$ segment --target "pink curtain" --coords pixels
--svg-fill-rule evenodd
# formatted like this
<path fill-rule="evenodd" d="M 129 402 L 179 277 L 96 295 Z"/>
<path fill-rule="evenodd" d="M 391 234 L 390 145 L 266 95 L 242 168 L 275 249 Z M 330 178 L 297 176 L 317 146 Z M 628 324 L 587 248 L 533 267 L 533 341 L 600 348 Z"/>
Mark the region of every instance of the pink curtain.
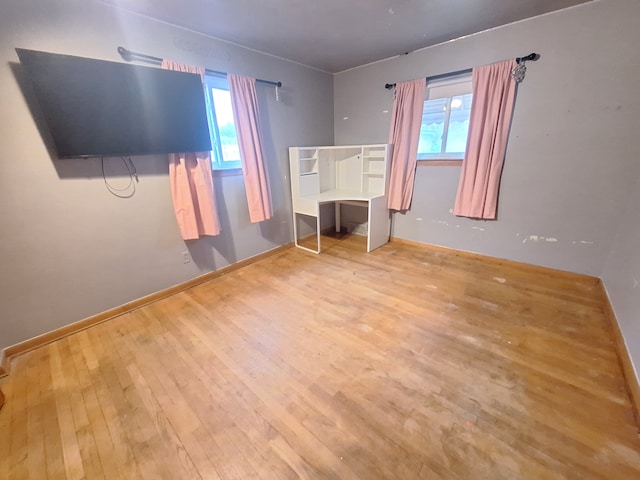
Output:
<path fill-rule="evenodd" d="M 496 214 L 500 180 L 515 100 L 516 83 L 510 75 L 516 64 L 515 59 L 472 69 L 472 80 L 473 97 L 466 153 L 462 168 L 454 209 L 454 215 L 483 219 L 496 219 Z"/>
<path fill-rule="evenodd" d="M 241 160 L 250 217 L 250 222 L 259 222 L 269 219 L 273 215 L 269 182 L 262 146 L 262 134 L 259 117 L 257 97 L 254 78 L 231 74 L 228 74 L 228 79 Z"/>
<path fill-rule="evenodd" d="M 169 175 L 171 190 L 175 213 L 183 240 L 189 240 L 196 239 L 204 235 L 214 236 L 220 234 L 220 226 L 216 209 L 212 178 L 211 162 L 208 152 L 196 153 L 170 154 Z"/>
<path fill-rule="evenodd" d="M 220 234 L 220 227 L 213 186 L 213 180 L 210 157 L 210 152 L 189 152 L 169 154 L 169 177 L 175 213 L 180 230 L 183 239 L 188 240 L 196 239 L 204 235 L 214 236 Z M 199 74 L 203 79 L 204 73 L 204 68 L 181 64 L 164 59 L 161 68 L 166 69 Z"/>
<path fill-rule="evenodd" d="M 393 105 L 391 126 L 389 143 L 393 144 L 393 148 L 388 197 L 388 209 L 404 211 L 410 208 L 414 188 L 415 172 L 417 161 L 417 152 L 425 98 L 426 84 L 425 78 L 396 84 L 395 100 Z"/>

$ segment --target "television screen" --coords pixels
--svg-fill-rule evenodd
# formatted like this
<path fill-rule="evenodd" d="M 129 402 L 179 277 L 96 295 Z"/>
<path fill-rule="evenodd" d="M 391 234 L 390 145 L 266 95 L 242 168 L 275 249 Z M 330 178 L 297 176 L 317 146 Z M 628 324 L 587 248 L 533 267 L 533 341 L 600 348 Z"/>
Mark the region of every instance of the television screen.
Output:
<path fill-rule="evenodd" d="M 99 60 L 16 48 L 18 55 L 33 83 L 36 96 L 49 128 L 59 158 L 102 156 L 124 156 L 207 151 L 212 150 L 202 83 L 199 75 Z"/>

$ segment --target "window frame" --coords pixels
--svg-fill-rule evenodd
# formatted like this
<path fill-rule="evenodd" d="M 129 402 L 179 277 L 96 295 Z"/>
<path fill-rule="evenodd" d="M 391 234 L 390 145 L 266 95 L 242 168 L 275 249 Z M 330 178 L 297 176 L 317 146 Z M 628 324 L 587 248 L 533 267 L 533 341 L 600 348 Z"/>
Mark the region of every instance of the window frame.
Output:
<path fill-rule="evenodd" d="M 212 148 L 212 152 L 211 165 L 213 172 L 225 172 L 228 174 L 241 171 L 242 165 L 240 160 L 234 161 L 225 161 L 223 155 L 217 116 L 212 91 L 212 89 L 223 90 L 229 91 L 229 85 L 226 77 L 211 75 L 205 75 L 204 80 L 207 103 L 207 115 L 209 123 Z M 236 141 L 237 139 L 237 129 L 236 131 Z"/>
<path fill-rule="evenodd" d="M 418 166 L 424 166 L 461 165 L 463 161 L 466 152 L 461 152 L 449 153 L 445 152 L 450 125 L 451 113 L 451 102 L 453 97 L 472 94 L 472 76 L 470 72 L 458 75 L 450 76 L 427 83 L 424 103 L 433 100 L 447 98 L 446 109 L 441 140 L 441 152 L 433 153 L 422 153 L 418 152 L 417 156 Z M 423 125 L 421 122 L 421 131 Z"/>

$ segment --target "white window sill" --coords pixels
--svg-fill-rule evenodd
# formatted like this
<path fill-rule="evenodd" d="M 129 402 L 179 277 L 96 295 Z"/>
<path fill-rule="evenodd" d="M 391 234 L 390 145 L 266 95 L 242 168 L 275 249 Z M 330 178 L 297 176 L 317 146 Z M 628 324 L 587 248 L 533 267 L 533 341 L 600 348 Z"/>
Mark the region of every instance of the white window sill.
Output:
<path fill-rule="evenodd" d="M 239 176 L 243 175 L 242 174 L 242 169 L 240 168 L 228 168 L 226 169 L 214 169 L 213 172 L 213 176 L 216 177 Z"/>
<path fill-rule="evenodd" d="M 432 166 L 461 166 L 464 161 L 461 159 L 431 159 L 427 160 L 423 159 L 419 159 L 417 162 L 417 167 Z"/>

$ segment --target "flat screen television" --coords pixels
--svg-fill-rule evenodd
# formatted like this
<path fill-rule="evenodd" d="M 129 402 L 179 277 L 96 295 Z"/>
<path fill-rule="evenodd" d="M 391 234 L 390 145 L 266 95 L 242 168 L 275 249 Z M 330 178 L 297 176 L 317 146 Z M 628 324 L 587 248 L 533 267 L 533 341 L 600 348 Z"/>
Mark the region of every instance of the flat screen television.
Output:
<path fill-rule="evenodd" d="M 202 83 L 199 75 L 87 58 L 16 48 L 19 58 L 33 84 L 38 103 L 47 123 L 59 158 L 106 156 L 126 156 L 207 151 L 212 150 Z"/>

